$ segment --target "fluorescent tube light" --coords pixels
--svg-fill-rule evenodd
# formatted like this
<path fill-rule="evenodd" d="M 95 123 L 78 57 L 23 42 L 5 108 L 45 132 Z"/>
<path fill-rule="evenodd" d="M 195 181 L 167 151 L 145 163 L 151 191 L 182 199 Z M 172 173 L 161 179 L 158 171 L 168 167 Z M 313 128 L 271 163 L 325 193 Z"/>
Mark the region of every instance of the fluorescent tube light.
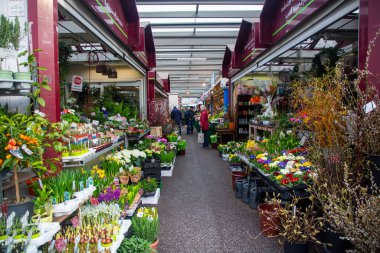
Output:
<path fill-rule="evenodd" d="M 177 58 L 177 61 L 205 61 L 208 59 L 206 58 Z"/>
<path fill-rule="evenodd" d="M 195 12 L 196 10 L 196 5 L 137 5 L 138 12 L 144 13 L 145 12 Z"/>
<path fill-rule="evenodd" d="M 199 12 L 204 11 L 211 11 L 215 12 L 220 11 L 260 11 L 263 9 L 263 5 L 199 5 L 199 9 L 198 10 Z"/>
<path fill-rule="evenodd" d="M 194 29 L 192 28 L 153 28 L 152 31 L 154 33 L 166 33 L 183 32 L 193 32 Z"/>

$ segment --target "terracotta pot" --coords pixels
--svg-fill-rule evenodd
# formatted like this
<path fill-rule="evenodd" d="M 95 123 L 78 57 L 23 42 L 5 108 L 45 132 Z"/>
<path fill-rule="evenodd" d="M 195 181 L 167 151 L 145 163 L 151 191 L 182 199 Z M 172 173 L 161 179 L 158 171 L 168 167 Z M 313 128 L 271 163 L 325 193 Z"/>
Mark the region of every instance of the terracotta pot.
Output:
<path fill-rule="evenodd" d="M 267 236 L 270 237 L 278 236 L 279 232 L 278 227 L 278 225 L 280 222 L 278 215 L 278 210 L 280 206 L 276 204 L 263 203 L 258 206 L 259 213 L 260 227 L 262 233 Z"/>
<path fill-rule="evenodd" d="M 123 184 L 128 184 L 129 182 L 129 176 L 119 176 L 120 183 Z"/>
<path fill-rule="evenodd" d="M 155 251 L 152 251 L 152 253 L 157 252 L 157 249 L 159 241 L 158 238 L 154 243 L 150 244 L 150 247 Z"/>

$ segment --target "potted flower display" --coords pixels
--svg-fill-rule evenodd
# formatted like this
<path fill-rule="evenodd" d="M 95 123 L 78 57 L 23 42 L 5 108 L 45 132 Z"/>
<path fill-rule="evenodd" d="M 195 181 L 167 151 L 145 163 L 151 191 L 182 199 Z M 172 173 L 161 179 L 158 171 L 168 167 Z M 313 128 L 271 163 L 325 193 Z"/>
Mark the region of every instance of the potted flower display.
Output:
<path fill-rule="evenodd" d="M 132 224 L 131 226 L 132 230 L 132 234 L 137 237 L 145 240 L 149 242 L 152 249 L 156 250 L 157 248 L 158 242 L 159 224 L 157 208 L 153 207 L 152 208 L 148 207 L 143 207 L 138 210 L 136 215 L 132 219 Z"/>
<path fill-rule="evenodd" d="M 144 197 L 154 196 L 157 189 L 157 180 L 153 178 L 153 179 L 149 177 L 148 178 L 141 181 L 141 186 L 144 191 Z"/>
<path fill-rule="evenodd" d="M 127 238 L 123 240 L 118 250 L 116 251 L 119 253 L 129 252 L 130 253 L 153 253 L 157 251 L 153 250 L 152 249 L 148 241 L 138 237 L 134 236 L 130 237 L 132 238 L 127 239 Z"/>

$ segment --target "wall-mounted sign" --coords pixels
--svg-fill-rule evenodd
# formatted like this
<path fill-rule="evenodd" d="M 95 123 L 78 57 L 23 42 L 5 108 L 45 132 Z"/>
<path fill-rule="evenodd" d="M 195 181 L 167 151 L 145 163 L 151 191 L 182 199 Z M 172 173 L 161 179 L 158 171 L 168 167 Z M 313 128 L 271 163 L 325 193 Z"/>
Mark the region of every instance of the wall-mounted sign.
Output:
<path fill-rule="evenodd" d="M 73 91 L 82 92 L 83 88 L 83 77 L 81 76 L 75 75 L 72 77 L 72 81 L 71 90 Z"/>
<path fill-rule="evenodd" d="M 311 15 L 317 11 L 322 7 L 329 2 L 333 2 L 335 1 L 321 0 L 267 0 L 264 6 L 260 18 L 261 27 L 260 25 L 261 35 L 260 42 L 266 44 L 271 44 L 276 42 L 295 27 L 301 22 Z"/>
<path fill-rule="evenodd" d="M 17 17 L 21 17 L 25 16 L 25 1 L 23 0 L 8 0 L 8 16 L 12 17 L 19 16 Z"/>

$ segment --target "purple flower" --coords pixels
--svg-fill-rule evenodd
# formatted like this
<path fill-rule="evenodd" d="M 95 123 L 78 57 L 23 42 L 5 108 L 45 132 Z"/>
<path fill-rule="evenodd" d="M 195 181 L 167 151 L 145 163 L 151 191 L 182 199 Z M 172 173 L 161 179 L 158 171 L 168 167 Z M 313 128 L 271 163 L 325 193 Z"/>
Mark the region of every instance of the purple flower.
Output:
<path fill-rule="evenodd" d="M 278 165 L 278 167 L 283 168 L 286 166 L 287 162 L 280 162 Z"/>
<path fill-rule="evenodd" d="M 252 154 L 251 156 L 250 154 L 250 159 L 255 159 L 256 157 L 256 156 Z"/>

